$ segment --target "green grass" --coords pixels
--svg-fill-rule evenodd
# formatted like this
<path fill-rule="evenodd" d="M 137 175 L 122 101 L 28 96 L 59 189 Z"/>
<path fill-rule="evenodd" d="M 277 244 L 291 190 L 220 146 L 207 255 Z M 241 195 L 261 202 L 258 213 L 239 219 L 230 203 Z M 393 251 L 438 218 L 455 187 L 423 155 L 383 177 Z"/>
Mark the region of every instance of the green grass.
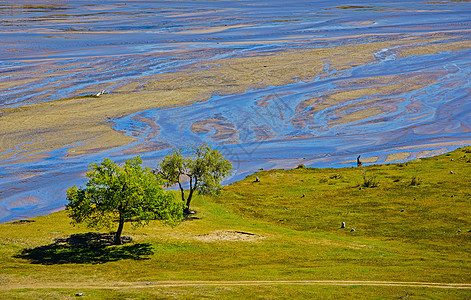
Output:
<path fill-rule="evenodd" d="M 151 299 L 266 299 L 469 299 L 469 293 L 459 290 L 436 289 L 432 290 L 425 288 L 383 287 L 357 286 L 346 286 L 335 287 L 321 286 L 317 287 L 303 286 L 291 286 L 272 285 L 253 288 L 253 286 L 246 287 L 242 286 L 229 287 L 225 286 L 209 287 L 184 287 L 148 288 L 145 292 L 140 289 L 133 289 L 119 290 L 110 288 L 106 289 L 32 289 L 10 290 L 0 295 L 4 299 L 82 299 L 75 296 L 78 292 L 82 293 L 84 299 L 94 298 L 99 299 L 140 299 L 144 300 Z"/>
<path fill-rule="evenodd" d="M 161 286 L 161 281 L 243 281 L 318 280 L 471 283 L 471 164 L 464 155 L 471 151 L 469 147 L 440 156 L 400 164 L 376 165 L 359 168 L 273 170 L 259 172 L 226 187 L 219 197 L 196 197 L 191 207 L 197 212 L 195 217 L 172 229 L 154 221 L 150 226 L 134 230 L 126 225 L 123 233 L 134 241 L 121 246 L 109 246 L 96 242 L 74 245 L 56 242 L 72 237 L 91 238 L 88 228 L 71 226 L 64 211 L 32 219 L 28 222 L 15 222 L 0 225 L 0 299 L 70 299 L 80 292 L 89 299 L 208 298 L 239 299 L 243 298 L 278 299 L 312 298 L 405 299 L 471 299 L 471 289 L 450 289 L 400 286 L 328 285 L 268 285 L 246 286 L 235 285 Z M 253 233 L 262 238 L 246 241 L 220 239 L 204 240 L 200 236 L 221 231 L 237 231 Z M 364 173 L 369 178 L 374 177 L 378 187 L 364 187 Z M 417 183 L 411 184 L 414 177 L 420 179 Z M 342 222 L 346 222 L 346 228 L 339 228 Z M 257 175 L 261 182 L 254 182 Z"/>

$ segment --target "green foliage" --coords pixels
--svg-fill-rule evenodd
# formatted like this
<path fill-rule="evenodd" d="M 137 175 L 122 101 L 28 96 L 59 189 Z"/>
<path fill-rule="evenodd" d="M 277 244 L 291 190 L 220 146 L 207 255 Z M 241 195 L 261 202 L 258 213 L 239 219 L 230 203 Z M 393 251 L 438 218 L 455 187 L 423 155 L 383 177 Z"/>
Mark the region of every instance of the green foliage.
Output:
<path fill-rule="evenodd" d="M 89 228 L 110 228 L 113 223 L 117 221 L 119 225 L 115 242 L 119 245 L 122 228 L 125 221 L 131 222 L 134 227 L 147 225 L 150 220 L 159 219 L 171 225 L 177 224 L 182 218 L 182 204 L 175 200 L 172 194 L 163 190 L 162 186 L 150 169 L 141 167 L 142 161 L 138 156 L 125 162 L 122 168 L 107 158 L 100 164 L 91 164 L 86 175 L 89 179 L 84 189 L 80 189 L 75 186 L 71 187 L 67 190 L 67 198 L 69 202 L 65 207 L 73 223 L 86 223 Z"/>
<path fill-rule="evenodd" d="M 189 194 L 186 200 L 186 207 L 188 210 L 192 198 L 193 192 L 197 191 L 202 194 L 215 194 L 219 193 L 222 187 L 220 184 L 223 178 L 229 175 L 232 169 L 232 163 L 223 157 L 223 156 L 218 150 L 212 150 L 210 146 L 202 145 L 202 146 L 190 148 L 191 154 L 185 157 L 182 153 L 183 149 L 175 149 L 160 162 L 156 173 L 163 179 L 167 187 L 178 184 L 181 191 L 182 200 L 185 201 L 184 189 L 182 183 L 185 178 L 189 180 Z"/>

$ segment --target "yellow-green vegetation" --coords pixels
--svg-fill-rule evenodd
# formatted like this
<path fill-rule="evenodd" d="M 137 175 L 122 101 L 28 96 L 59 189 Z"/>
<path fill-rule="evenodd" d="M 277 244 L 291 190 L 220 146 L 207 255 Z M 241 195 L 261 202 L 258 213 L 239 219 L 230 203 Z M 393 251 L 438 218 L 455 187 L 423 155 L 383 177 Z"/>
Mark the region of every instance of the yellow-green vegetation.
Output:
<path fill-rule="evenodd" d="M 272 170 L 259 172 L 226 187 L 219 197 L 196 197 L 192 203 L 195 214 L 175 228 L 166 227 L 157 222 L 135 231 L 127 228 L 123 234 L 132 238 L 131 242 L 118 246 L 106 245 L 107 234 L 92 234 L 84 227 L 72 227 L 64 211 L 26 221 L 0 224 L 0 298 L 11 299 L 67 299 L 81 293 L 88 298 L 122 299 L 177 298 L 190 299 L 205 297 L 237 299 L 250 298 L 313 299 L 365 298 L 398 299 L 465 299 L 471 297 L 471 171 L 471 146 L 444 155 L 398 164 L 365 166 L 360 168 Z M 364 187 L 364 173 L 366 178 L 375 177 L 378 187 Z"/>

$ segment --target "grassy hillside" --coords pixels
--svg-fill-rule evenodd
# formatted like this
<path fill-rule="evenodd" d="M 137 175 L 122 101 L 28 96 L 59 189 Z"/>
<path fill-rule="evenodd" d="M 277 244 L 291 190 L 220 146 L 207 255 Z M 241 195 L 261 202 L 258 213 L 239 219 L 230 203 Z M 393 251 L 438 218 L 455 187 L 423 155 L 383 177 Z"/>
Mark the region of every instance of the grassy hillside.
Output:
<path fill-rule="evenodd" d="M 323 280 L 338 281 L 427 282 L 471 284 L 471 146 L 444 155 L 401 164 L 376 165 L 359 168 L 273 170 L 260 172 L 226 187 L 219 197 L 207 198 L 197 197 L 192 204 L 196 214 L 175 228 L 166 227 L 157 222 L 148 227 L 135 229 L 125 225 L 124 234 L 133 240 L 122 246 L 110 246 L 106 243 L 107 233 L 97 234 L 84 227 L 71 227 L 65 211 L 28 220 L 0 225 L 0 299 L 69 299 L 81 292 L 86 299 L 101 298 L 115 299 L 138 298 L 253 298 L 270 299 L 318 298 L 453 299 L 471 298 L 471 287 L 458 289 L 391 284 L 369 285 L 360 283 L 314 282 Z M 364 182 L 369 179 L 377 187 L 365 187 Z M 343 221 L 347 228 L 340 228 Z"/>

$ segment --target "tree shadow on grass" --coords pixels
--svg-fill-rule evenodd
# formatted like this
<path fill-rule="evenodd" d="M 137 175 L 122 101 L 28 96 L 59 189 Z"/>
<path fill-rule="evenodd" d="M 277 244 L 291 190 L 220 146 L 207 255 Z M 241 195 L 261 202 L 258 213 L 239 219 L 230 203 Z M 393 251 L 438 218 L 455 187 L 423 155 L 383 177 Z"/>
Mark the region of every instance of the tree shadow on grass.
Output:
<path fill-rule="evenodd" d="M 29 260 L 34 264 L 52 265 L 55 264 L 97 264 L 126 259 L 143 260 L 154 253 L 151 244 L 147 243 L 142 243 L 117 246 L 113 245 L 113 236 L 109 234 L 95 233 L 87 233 L 83 234 L 76 234 L 64 239 L 58 239 L 52 244 L 22 250 L 21 254 L 16 255 L 15 258 L 20 258 Z M 123 237 L 123 243 L 129 243 L 132 239 Z"/>

